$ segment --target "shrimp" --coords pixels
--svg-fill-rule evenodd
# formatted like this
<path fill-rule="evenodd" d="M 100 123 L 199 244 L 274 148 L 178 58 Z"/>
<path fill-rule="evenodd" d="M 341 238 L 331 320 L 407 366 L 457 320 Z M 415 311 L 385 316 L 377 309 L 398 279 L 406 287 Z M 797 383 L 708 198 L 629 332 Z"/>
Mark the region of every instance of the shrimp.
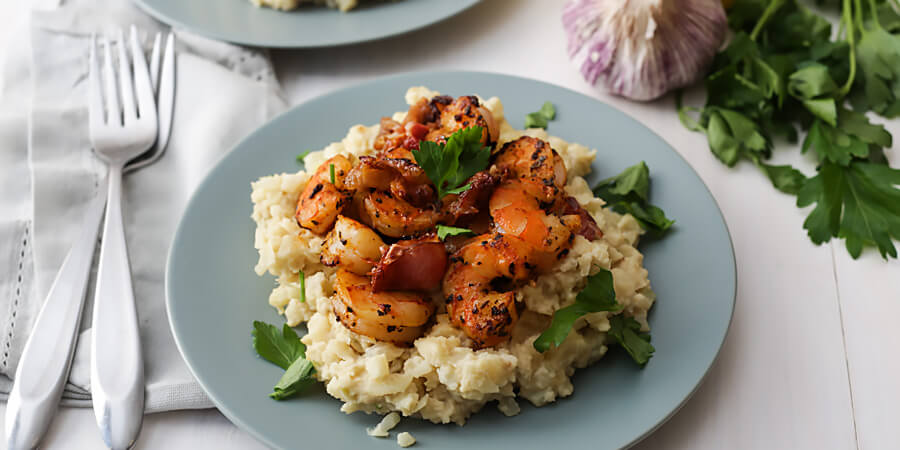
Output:
<path fill-rule="evenodd" d="M 512 177 L 529 180 L 524 187 L 541 202 L 541 206 L 548 207 L 557 203 L 563 193 L 567 178 L 567 173 L 564 162 L 557 152 L 546 142 L 537 138 L 524 136 L 516 140 L 506 143 L 495 156 L 494 164 L 497 168 L 507 170 Z"/>
<path fill-rule="evenodd" d="M 545 271 L 567 255 L 575 236 L 572 231 L 581 229 L 580 216 L 574 215 L 559 217 L 547 213 L 539 207 L 538 200 L 530 192 L 534 190 L 528 187 L 529 182 L 522 180 L 510 180 L 495 189 L 489 203 L 489 207 L 495 230 L 504 234 L 518 237 L 534 248 L 538 266 Z"/>
<path fill-rule="evenodd" d="M 499 130 L 496 122 L 491 112 L 481 105 L 476 96 L 461 96 L 454 100 L 445 96 L 437 96 L 432 99 L 431 104 L 440 111 L 438 128 L 430 130 L 424 139 L 436 142 L 443 142 L 458 130 L 475 126 L 483 127 L 482 142 L 487 145 L 494 143 L 499 137 Z"/>
<path fill-rule="evenodd" d="M 400 291 L 374 292 L 368 277 L 358 275 L 341 268 L 337 273 L 335 287 L 336 293 L 332 300 L 332 307 L 338 321 L 353 332 L 379 340 L 401 344 L 409 344 L 423 333 L 435 310 L 435 306 L 427 297 L 416 293 Z"/>
<path fill-rule="evenodd" d="M 338 216 L 349 202 L 351 196 L 349 192 L 345 191 L 344 179 L 352 167 L 350 160 L 339 154 L 324 162 L 313 175 L 300 195 L 296 211 L 296 218 L 299 225 L 317 234 L 323 234 L 331 228 Z M 331 165 L 334 165 L 334 184 L 330 179 Z"/>
<path fill-rule="evenodd" d="M 351 170 L 345 181 L 349 189 L 355 191 L 373 188 L 378 190 L 387 191 L 417 207 L 423 207 L 435 202 L 435 191 L 423 169 L 410 159 L 396 158 L 378 158 L 362 156 L 358 165 Z"/>
<path fill-rule="evenodd" d="M 434 227 L 440 217 L 439 213 L 430 207 L 418 208 L 401 199 L 397 198 L 388 191 L 373 190 L 362 196 L 360 214 L 363 221 L 384 235 L 395 238 L 418 235 Z"/>
<path fill-rule="evenodd" d="M 329 232 L 324 243 L 320 257 L 321 262 L 327 266 L 340 266 L 358 275 L 367 275 L 374 265 L 378 262 L 387 246 L 375 231 L 363 224 L 344 216 L 338 216 L 333 229 Z"/>
<path fill-rule="evenodd" d="M 475 343 L 477 347 L 494 346 L 508 339 L 518 319 L 518 313 L 515 303 L 515 293 L 510 289 L 514 283 L 528 280 L 536 269 L 530 245 L 517 237 L 495 233 L 478 236 L 452 255 L 450 265 L 443 282 L 443 293 L 447 303 L 447 310 L 452 323 L 463 330 Z"/>

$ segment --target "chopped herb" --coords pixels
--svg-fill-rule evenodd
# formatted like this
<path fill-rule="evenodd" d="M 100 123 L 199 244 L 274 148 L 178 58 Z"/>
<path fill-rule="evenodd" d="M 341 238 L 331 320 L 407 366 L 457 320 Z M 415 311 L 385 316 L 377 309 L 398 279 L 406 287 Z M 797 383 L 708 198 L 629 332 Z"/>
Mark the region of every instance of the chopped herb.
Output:
<path fill-rule="evenodd" d="M 900 239 L 900 171 L 888 167 L 883 151 L 892 147 L 892 136 L 883 126 L 871 123 L 866 113 L 871 111 L 889 119 L 900 116 L 900 16 L 896 9 L 900 2 L 879 0 L 837 0 L 816 2 L 840 10 L 840 29 L 833 36 L 831 23 L 796 0 L 745 0 L 736 2 L 727 15 L 734 35 L 727 47 L 716 56 L 706 80 L 707 102 L 700 110 L 684 107 L 676 95 L 679 118 L 688 129 L 705 133 L 712 153 L 730 168 L 744 159 L 757 166 L 780 192 L 796 195 L 799 208 L 816 203 L 803 225 L 815 245 L 843 237 L 849 254 L 856 259 L 866 246 L 875 247 L 884 259 L 898 257 L 893 239 Z M 798 129 L 806 131 L 801 151 L 810 152 L 818 159 L 815 175 L 808 177 L 790 165 L 775 166 L 765 163 L 772 153 L 773 139 L 781 135 L 791 142 L 799 141 Z M 689 116 L 688 111 L 700 112 L 696 119 Z"/>
<path fill-rule="evenodd" d="M 567 337 L 577 319 L 587 314 L 603 311 L 618 311 L 623 307 L 616 302 L 612 273 L 604 268 L 587 278 L 587 284 L 583 290 L 577 294 L 575 303 L 559 310 L 554 313 L 551 324 L 533 343 L 534 348 L 539 352 L 543 353 L 553 346 L 558 347 Z"/>
<path fill-rule="evenodd" d="M 299 281 L 300 287 L 300 302 L 305 304 L 306 300 L 305 287 L 305 275 L 303 271 L 299 271 L 298 274 Z"/>
<path fill-rule="evenodd" d="M 334 164 L 330 164 L 329 167 L 330 182 L 334 185 L 335 183 L 335 168 Z"/>
<path fill-rule="evenodd" d="M 269 395 L 276 400 L 281 400 L 297 393 L 315 381 L 313 375 L 315 371 L 313 366 L 305 357 L 305 346 L 292 328 L 285 323 L 280 333 L 278 327 L 259 321 L 253 321 L 253 345 L 256 351 L 261 357 L 286 370 L 284 374 L 276 385 L 273 393 Z"/>
<path fill-rule="evenodd" d="M 445 145 L 429 141 L 421 141 L 417 150 L 412 151 L 417 164 L 422 168 L 437 190 L 439 200 L 448 194 L 458 194 L 468 189 L 469 185 L 464 183 L 474 174 L 488 167 L 490 156 L 490 149 L 482 144 L 483 128 L 476 126 L 455 131 L 447 140 Z"/>
<path fill-rule="evenodd" d="M 649 188 L 650 182 L 649 169 L 645 162 L 641 162 L 635 165 L 627 168 L 620 174 L 602 181 L 593 190 L 595 195 L 605 200 L 611 209 L 623 214 L 631 214 L 645 230 L 651 231 L 658 236 L 662 236 L 675 222 L 667 218 L 663 210 L 649 203 Z"/>
<path fill-rule="evenodd" d="M 273 392 L 268 395 L 275 400 L 282 400 L 299 393 L 316 382 L 314 377 L 315 369 L 313 364 L 304 358 L 299 358 L 294 361 L 274 387 Z"/>
<path fill-rule="evenodd" d="M 307 150 L 297 155 L 296 160 L 299 164 L 303 164 L 303 160 L 311 153 L 311 150 Z"/>
<path fill-rule="evenodd" d="M 526 115 L 525 128 L 542 128 L 546 129 L 549 121 L 555 119 L 556 114 L 556 110 L 554 106 L 551 102 L 547 101 L 542 106 L 539 111 L 530 113 Z"/>
<path fill-rule="evenodd" d="M 631 317 L 620 315 L 616 315 L 609 318 L 610 328 L 607 334 L 614 338 L 627 352 L 638 365 L 644 367 L 652 356 L 656 349 L 650 344 L 650 333 L 640 333 L 641 325 Z"/>
<path fill-rule="evenodd" d="M 438 239 L 445 240 L 449 236 L 453 236 L 462 234 L 473 233 L 473 231 L 469 229 L 449 226 L 443 225 L 438 224 L 436 227 Z"/>

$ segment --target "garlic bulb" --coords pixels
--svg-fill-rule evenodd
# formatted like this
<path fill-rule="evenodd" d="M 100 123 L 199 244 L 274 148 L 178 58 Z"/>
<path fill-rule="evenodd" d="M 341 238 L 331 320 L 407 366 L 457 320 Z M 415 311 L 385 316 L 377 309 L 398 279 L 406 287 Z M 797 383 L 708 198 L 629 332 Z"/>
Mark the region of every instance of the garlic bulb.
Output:
<path fill-rule="evenodd" d="M 562 19 L 568 38 L 568 53 L 586 80 L 593 85 L 602 84 L 610 93 L 637 100 L 652 100 L 673 89 L 687 85 L 699 80 L 721 44 L 728 29 L 726 16 L 720 0 L 572 0 L 564 8 Z"/>

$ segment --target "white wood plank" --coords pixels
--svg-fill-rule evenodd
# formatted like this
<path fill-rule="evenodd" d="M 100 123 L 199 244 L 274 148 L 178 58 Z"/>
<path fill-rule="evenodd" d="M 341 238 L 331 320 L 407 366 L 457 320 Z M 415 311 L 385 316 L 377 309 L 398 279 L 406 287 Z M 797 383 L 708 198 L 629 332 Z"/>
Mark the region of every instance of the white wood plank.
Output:
<path fill-rule="evenodd" d="M 858 260 L 852 260 L 841 243 L 835 243 L 834 248 L 836 274 L 843 316 L 843 321 L 856 421 L 858 431 L 860 448 L 865 450 L 900 448 L 900 353 L 900 327 L 896 324 L 900 313 L 900 260 L 885 261 L 873 250 L 866 251 Z M 900 130 L 893 130 L 896 138 Z"/>

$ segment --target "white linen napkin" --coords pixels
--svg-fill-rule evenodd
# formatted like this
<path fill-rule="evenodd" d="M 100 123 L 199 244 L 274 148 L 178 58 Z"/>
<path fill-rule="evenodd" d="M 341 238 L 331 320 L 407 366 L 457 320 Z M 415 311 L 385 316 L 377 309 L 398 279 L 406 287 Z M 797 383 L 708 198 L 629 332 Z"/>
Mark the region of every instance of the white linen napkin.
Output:
<path fill-rule="evenodd" d="M 4 67 L 5 84 L 0 89 L 0 223 L 0 399 L 5 398 L 34 319 L 79 226 L 88 203 L 97 195 L 105 195 L 105 166 L 91 153 L 87 125 L 87 60 L 91 33 L 113 36 L 113 30 L 133 24 L 149 35 L 167 28 L 139 11 L 128 0 L 70 0 L 50 12 L 32 12 L 27 29 L 14 43 Z M 184 364 L 171 336 L 164 303 L 164 271 L 168 249 L 181 213 L 193 189 L 217 160 L 238 140 L 287 107 L 266 53 L 217 42 L 175 29 L 178 49 L 174 125 L 166 153 L 158 162 L 125 177 L 123 211 L 145 363 L 146 412 L 209 407 L 213 406 Z M 91 309 L 89 292 L 80 336 L 63 405 L 90 406 L 89 354 Z"/>

